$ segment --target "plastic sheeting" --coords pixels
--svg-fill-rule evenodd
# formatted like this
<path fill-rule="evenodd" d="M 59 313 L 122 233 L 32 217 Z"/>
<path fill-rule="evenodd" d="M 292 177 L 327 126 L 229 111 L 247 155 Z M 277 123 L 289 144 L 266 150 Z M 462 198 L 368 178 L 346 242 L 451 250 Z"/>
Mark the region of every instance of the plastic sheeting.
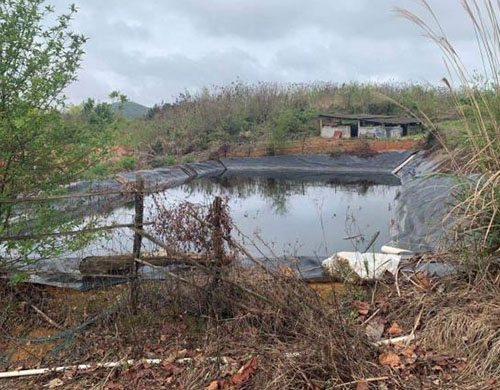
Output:
<path fill-rule="evenodd" d="M 448 215 L 454 200 L 453 191 L 457 184 L 453 176 L 440 174 L 437 172 L 443 161 L 442 156 L 425 157 L 425 153 L 420 152 L 412 162 L 402 169 L 400 174 L 402 185 L 395 201 L 395 207 L 394 222 L 391 227 L 392 240 L 389 245 L 410 250 L 414 252 L 432 252 L 448 248 L 452 243 L 448 233 L 453 222 L 452 218 Z"/>
<path fill-rule="evenodd" d="M 230 173 L 257 171 L 260 173 L 275 172 L 306 172 L 312 174 L 316 173 L 357 174 L 391 174 L 392 170 L 408 158 L 414 152 L 410 151 L 390 151 L 383 153 L 379 153 L 372 157 L 360 157 L 353 155 L 346 154 L 333 157 L 329 155 L 315 155 L 311 156 L 291 155 L 270 156 L 255 158 L 226 158 L 220 160 Z"/>

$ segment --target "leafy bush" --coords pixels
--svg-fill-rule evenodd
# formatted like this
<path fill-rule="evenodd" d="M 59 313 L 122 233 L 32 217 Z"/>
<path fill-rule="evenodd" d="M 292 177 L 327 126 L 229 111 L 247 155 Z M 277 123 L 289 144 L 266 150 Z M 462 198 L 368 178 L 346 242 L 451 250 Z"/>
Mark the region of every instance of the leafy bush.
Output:
<path fill-rule="evenodd" d="M 120 159 L 118 163 L 118 167 L 123 170 L 126 170 L 131 171 L 135 169 L 137 164 L 137 160 L 135 157 L 131 156 L 125 156 Z"/>

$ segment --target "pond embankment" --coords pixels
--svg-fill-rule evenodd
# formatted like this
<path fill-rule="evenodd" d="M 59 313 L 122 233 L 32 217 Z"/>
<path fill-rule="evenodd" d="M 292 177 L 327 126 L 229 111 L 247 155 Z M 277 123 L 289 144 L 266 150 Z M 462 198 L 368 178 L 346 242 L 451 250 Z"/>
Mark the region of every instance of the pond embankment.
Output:
<path fill-rule="evenodd" d="M 303 155 L 349 153 L 357 153 L 361 151 L 384 152 L 398 150 L 414 150 L 419 149 L 422 145 L 422 140 L 410 138 L 390 139 L 364 139 L 360 138 L 346 139 L 329 139 L 318 137 L 313 137 L 302 140 L 289 141 L 282 147 L 275 148 L 274 154 L 279 155 L 290 155 L 299 154 Z M 238 145 L 231 145 L 222 152 L 218 152 L 225 157 L 263 157 L 269 155 L 269 147 L 265 145 L 253 145 L 242 144 Z"/>
<path fill-rule="evenodd" d="M 392 217 L 387 221 L 388 241 L 379 243 L 420 252 L 435 251 L 445 245 L 446 227 L 441 223 L 448 211 L 451 191 L 454 183 L 450 178 L 433 175 L 438 171 L 442 161 L 438 155 L 415 150 L 392 150 L 363 157 L 347 153 L 336 155 L 282 155 L 251 158 L 245 157 L 226 158 L 183 164 L 178 166 L 122 173 L 113 179 L 79 182 L 68 187 L 71 193 L 113 191 L 113 196 L 95 196 L 83 204 L 66 200 L 65 208 L 76 214 L 84 215 L 91 210 L 93 216 L 97 211 L 105 214 L 131 201 L 130 189 L 134 188 L 137 176 L 143 178 L 147 191 L 160 191 L 177 188 L 188 183 L 197 183 L 199 179 L 215 181 L 223 179 L 225 187 L 232 178 L 257 180 L 285 180 L 297 183 L 325 182 L 335 185 L 350 186 L 362 183 L 362 187 L 380 185 L 395 188 L 395 193 L 387 203 Z M 33 277 L 33 282 L 55 285 L 70 285 L 76 288 L 89 288 L 97 284 L 79 272 L 82 257 L 76 258 L 72 257 L 59 260 L 53 259 L 43 262 L 43 267 L 49 267 L 52 274 L 62 269 L 66 275 L 71 274 L 75 275 L 62 281 L 55 278 Z M 321 270 L 310 271 L 323 259 L 310 252 L 295 256 L 296 265 L 305 277 L 318 277 Z M 328 201 L 335 202 L 339 193 L 333 186 Z M 310 203 L 310 209 L 314 211 L 314 200 L 308 199 L 304 191 L 302 203 Z M 372 210 L 369 219 L 382 219 L 382 208 L 377 218 L 377 210 Z M 346 236 L 340 228 L 326 233 Z M 351 201 L 344 199 L 346 209 L 352 207 Z M 292 188 L 285 185 L 282 189 L 285 195 Z M 290 260 L 284 257 L 277 261 L 282 264 Z M 283 221 L 285 227 L 291 224 Z M 398 168 L 397 175 L 393 173 Z"/>

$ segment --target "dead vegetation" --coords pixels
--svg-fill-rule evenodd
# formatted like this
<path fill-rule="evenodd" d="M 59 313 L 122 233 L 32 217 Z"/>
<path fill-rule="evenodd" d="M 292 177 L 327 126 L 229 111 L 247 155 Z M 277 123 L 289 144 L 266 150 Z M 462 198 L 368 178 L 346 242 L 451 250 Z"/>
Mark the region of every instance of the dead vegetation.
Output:
<path fill-rule="evenodd" d="M 340 294 L 332 285 L 330 293 L 318 292 L 288 269 L 267 271 L 259 267 L 250 268 L 233 265 L 225 270 L 224 280 L 214 287 L 213 277 L 199 271 L 180 271 L 178 275 L 184 279 L 142 283 L 139 292 L 139 306 L 137 314 L 130 313 L 127 305 L 128 291 L 123 285 L 94 292 L 65 294 L 46 288 L 29 289 L 19 286 L 14 289 L 3 284 L 2 297 L 8 303 L 2 318 L 2 351 L 25 351 L 14 361 L 2 364 L 2 369 L 45 367 L 74 364 L 109 362 L 135 359 L 136 363 L 111 369 L 75 370 L 33 378 L 2 381 L 0 386 L 40 389 L 51 383 L 62 389 L 101 388 L 105 389 L 152 388 L 185 389 L 433 389 L 495 389 L 500 380 L 499 363 L 500 329 L 499 318 L 500 278 L 468 279 L 464 273 L 450 279 L 431 278 L 423 273 L 397 282 L 389 276 L 382 282 L 369 286 L 349 286 Z M 33 304 L 66 329 L 76 329 L 81 322 L 95 317 L 118 302 L 125 303 L 79 332 L 45 343 L 43 351 L 34 348 L 41 343 L 24 339 L 62 333 L 28 307 Z M 415 334 L 416 340 L 406 337 L 407 342 L 391 345 L 380 341 Z M 140 359 L 162 359 L 161 365 L 153 365 Z M 45 329 L 45 333 L 32 334 L 33 329 Z"/>
<path fill-rule="evenodd" d="M 500 348 L 499 319 L 500 278 L 494 267 L 480 274 L 458 273 L 448 279 L 432 278 L 425 274 L 396 278 L 389 275 L 380 282 L 367 285 L 347 284 L 340 293 L 335 283 L 311 285 L 300 279 L 292 268 L 265 267 L 230 237 L 233 226 L 225 203 L 219 197 L 207 208 L 186 203 L 169 210 L 157 197 L 158 219 L 148 233 L 140 233 L 164 249 L 176 254 L 192 251 L 212 261 L 202 263 L 185 260 L 187 266 L 173 269 L 156 267 L 159 274 L 165 274 L 165 280 L 142 281 L 137 292 L 137 306 L 131 306 L 131 295 L 126 285 L 105 288 L 90 292 L 72 292 L 20 284 L 13 287 L 2 281 L 0 292 L 4 308 L 0 318 L 1 370 L 91 364 L 90 369 L 73 369 L 26 379 L 0 380 L 0 388 L 98 388 L 110 390 L 135 388 L 198 389 L 304 389 L 319 390 L 348 389 L 494 389 L 500 378 L 498 352 Z M 121 363 L 111 368 L 98 368 L 97 363 L 130 361 L 134 363 Z M 242 266 L 237 260 L 243 256 L 249 257 L 254 267 Z M 438 258 L 446 262 L 455 255 Z M 143 359 L 157 359 L 155 364 Z"/>

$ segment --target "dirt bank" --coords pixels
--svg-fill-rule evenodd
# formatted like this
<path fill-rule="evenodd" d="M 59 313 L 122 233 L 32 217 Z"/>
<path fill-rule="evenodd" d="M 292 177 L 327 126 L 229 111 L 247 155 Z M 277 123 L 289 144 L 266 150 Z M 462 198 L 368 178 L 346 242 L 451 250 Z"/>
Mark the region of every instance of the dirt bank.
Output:
<path fill-rule="evenodd" d="M 381 152 L 393 150 L 399 150 L 418 149 L 422 147 L 422 140 L 418 140 L 406 138 L 399 139 L 381 140 L 375 139 L 371 140 L 365 139 L 327 139 L 319 137 L 315 137 L 300 141 L 293 141 L 283 148 L 278 148 L 273 151 L 275 155 L 302 154 L 327 154 L 332 153 L 336 154 L 354 152 L 354 153 L 365 150 L 369 150 L 373 152 Z M 219 157 L 260 157 L 269 155 L 270 151 L 268 147 L 264 145 L 237 145 L 218 152 L 224 155 Z"/>

